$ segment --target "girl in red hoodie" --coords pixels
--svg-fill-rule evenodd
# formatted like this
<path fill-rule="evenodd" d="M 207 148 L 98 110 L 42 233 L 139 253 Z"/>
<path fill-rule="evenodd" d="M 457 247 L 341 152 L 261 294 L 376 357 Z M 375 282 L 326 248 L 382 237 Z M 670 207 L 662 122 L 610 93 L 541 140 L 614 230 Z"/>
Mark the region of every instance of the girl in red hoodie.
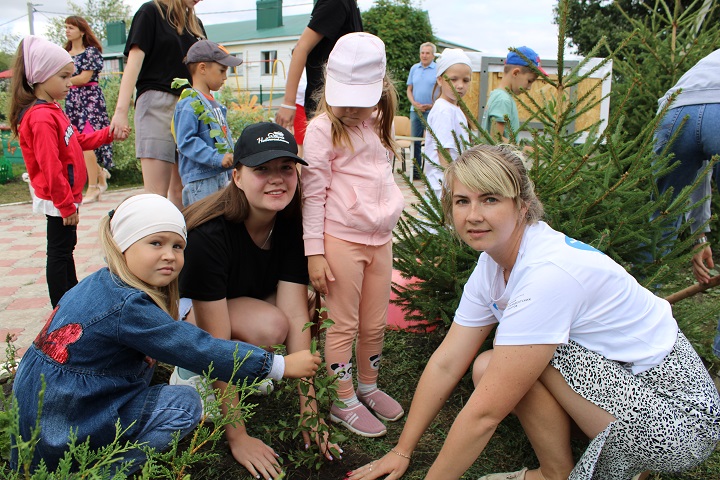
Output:
<path fill-rule="evenodd" d="M 78 283 L 75 268 L 73 253 L 77 240 L 77 227 L 83 187 L 87 179 L 87 171 L 84 163 L 83 150 L 92 150 L 113 140 L 109 127 L 86 135 L 80 133 L 73 127 L 57 101 L 65 98 L 70 88 L 74 66 L 71 56 L 61 47 L 39 37 L 31 36 L 24 37 L 19 46 L 13 70 L 10 122 L 13 133 L 18 136 L 25 163 L 35 195 L 33 211 L 47 215 L 47 256 L 46 275 L 52 307 L 56 307 L 64 293 Z"/>

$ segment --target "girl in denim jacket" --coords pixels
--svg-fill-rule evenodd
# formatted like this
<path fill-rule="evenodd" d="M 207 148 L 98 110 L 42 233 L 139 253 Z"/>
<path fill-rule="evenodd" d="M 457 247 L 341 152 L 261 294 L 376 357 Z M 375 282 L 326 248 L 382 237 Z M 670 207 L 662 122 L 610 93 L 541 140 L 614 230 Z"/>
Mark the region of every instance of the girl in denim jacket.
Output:
<path fill-rule="evenodd" d="M 218 378 L 229 381 L 233 375 L 234 357 L 245 359 L 234 376 L 236 381 L 306 377 L 314 375 L 320 362 L 319 356 L 306 350 L 282 357 L 245 343 L 218 339 L 186 322 L 175 321 L 178 308 L 178 275 L 183 266 L 186 230 L 183 216 L 169 200 L 156 194 L 131 196 L 100 222 L 100 239 L 108 266 L 87 277 L 64 296 L 21 361 L 13 388 L 18 404 L 22 440 L 29 440 L 38 416 L 38 396 L 43 380 L 47 384 L 40 419 L 40 434 L 32 462 L 32 470 L 43 460 L 49 471 L 53 471 L 65 453 L 71 429 L 76 432 L 79 443 L 88 440 L 94 449 L 114 442 L 117 421 L 124 430 L 123 440 L 140 442 L 159 451 L 169 446 L 176 431 L 185 436 L 199 423 L 202 415 L 200 396 L 193 387 L 150 384 L 156 360 L 198 371 L 206 371 L 211 363 Z M 137 469 L 146 457 L 141 450 L 133 450 L 124 454 L 123 462 L 131 462 L 130 471 Z M 18 468 L 17 452 L 12 450 L 11 467 Z"/>
<path fill-rule="evenodd" d="M 368 33 L 350 33 L 339 40 L 329 57 L 325 88 L 318 109 L 318 115 L 308 124 L 305 140 L 305 159 L 309 165 L 302 169 L 303 199 L 303 235 L 310 279 L 315 289 L 325 295 L 329 316 L 335 323 L 326 334 L 325 356 L 330 374 L 338 376 L 338 396 L 346 407 L 332 406 L 331 418 L 360 436 L 375 437 L 386 435 L 385 425 L 375 417 L 388 421 L 398 420 L 404 413 L 400 404 L 377 387 L 377 381 L 391 288 L 392 260 L 392 232 L 404 207 L 403 195 L 394 180 L 391 163 L 391 152 L 396 151 L 392 128 L 397 99 L 395 88 L 386 75 L 385 47 L 380 39 Z M 352 355 L 354 341 L 358 372 L 358 391 L 354 392 Z"/>

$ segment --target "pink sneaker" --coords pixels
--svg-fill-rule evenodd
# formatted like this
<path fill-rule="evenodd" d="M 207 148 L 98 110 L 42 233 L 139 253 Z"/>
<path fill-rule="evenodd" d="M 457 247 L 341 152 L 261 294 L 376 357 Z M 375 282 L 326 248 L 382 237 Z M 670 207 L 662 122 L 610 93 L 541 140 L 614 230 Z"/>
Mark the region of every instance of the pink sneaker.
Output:
<path fill-rule="evenodd" d="M 404 414 L 404 410 L 398 402 L 384 392 L 378 389 L 376 389 L 367 394 L 363 394 L 359 391 L 356 392 L 358 399 L 370 409 L 374 412 L 376 416 L 385 421 L 395 421 L 401 418 Z"/>
<path fill-rule="evenodd" d="M 346 408 L 340 408 L 334 405 L 331 407 L 330 418 L 333 422 L 339 423 L 343 425 L 355 434 L 365 437 L 378 437 L 386 435 L 387 431 L 385 427 L 361 402 L 356 405 Z"/>

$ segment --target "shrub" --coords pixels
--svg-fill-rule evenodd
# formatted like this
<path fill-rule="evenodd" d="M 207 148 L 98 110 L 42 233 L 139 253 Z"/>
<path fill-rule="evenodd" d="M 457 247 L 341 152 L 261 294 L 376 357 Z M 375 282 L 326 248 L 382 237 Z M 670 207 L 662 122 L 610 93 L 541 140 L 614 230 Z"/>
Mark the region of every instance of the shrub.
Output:
<path fill-rule="evenodd" d="M 227 120 L 234 139 L 237 140 L 245 127 L 251 124 L 270 120 L 272 116 L 270 111 L 261 105 L 257 104 L 257 96 L 248 94 L 247 92 L 239 92 L 236 96 L 229 87 L 225 87 L 218 93 L 218 100 L 228 108 Z"/>

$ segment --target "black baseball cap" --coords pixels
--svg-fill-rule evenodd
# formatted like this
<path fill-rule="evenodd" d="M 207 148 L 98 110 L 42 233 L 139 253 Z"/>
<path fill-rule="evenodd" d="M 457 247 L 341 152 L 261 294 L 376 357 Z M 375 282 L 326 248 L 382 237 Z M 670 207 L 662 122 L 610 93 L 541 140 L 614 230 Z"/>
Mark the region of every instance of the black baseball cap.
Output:
<path fill-rule="evenodd" d="M 234 147 L 234 166 L 240 164 L 250 167 L 256 167 L 274 159 L 287 157 L 303 165 L 309 165 L 302 158 L 297 155 L 298 147 L 294 136 L 287 130 L 276 123 L 268 122 L 262 122 L 248 125 L 242 132 Z"/>

